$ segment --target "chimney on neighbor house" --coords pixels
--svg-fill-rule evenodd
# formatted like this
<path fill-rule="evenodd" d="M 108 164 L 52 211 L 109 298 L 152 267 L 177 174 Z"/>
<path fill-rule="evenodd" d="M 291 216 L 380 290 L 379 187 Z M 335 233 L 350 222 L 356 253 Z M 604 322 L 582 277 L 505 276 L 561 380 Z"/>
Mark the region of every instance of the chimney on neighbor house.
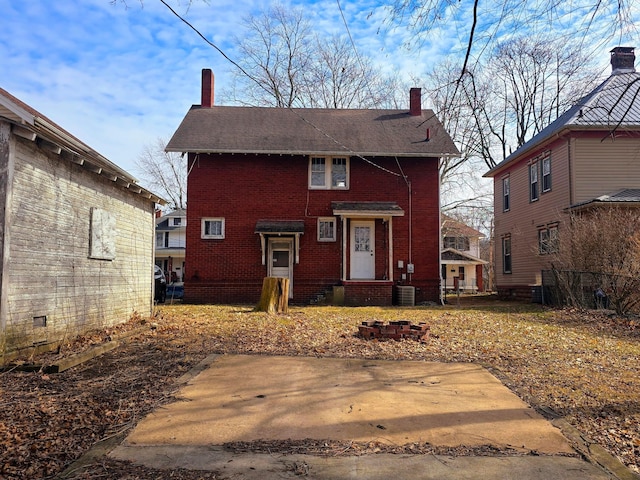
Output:
<path fill-rule="evenodd" d="M 635 60 L 634 47 L 616 47 L 610 51 L 611 55 L 612 74 L 623 73 L 631 73 L 635 72 Z"/>
<path fill-rule="evenodd" d="M 211 108 L 214 104 L 214 77 L 213 73 L 211 69 L 202 69 L 202 76 L 201 99 L 201 108 Z"/>
<path fill-rule="evenodd" d="M 410 89 L 410 112 L 409 112 L 411 116 L 419 116 L 422 114 L 421 97 L 421 88 L 414 88 L 416 87 Z"/>

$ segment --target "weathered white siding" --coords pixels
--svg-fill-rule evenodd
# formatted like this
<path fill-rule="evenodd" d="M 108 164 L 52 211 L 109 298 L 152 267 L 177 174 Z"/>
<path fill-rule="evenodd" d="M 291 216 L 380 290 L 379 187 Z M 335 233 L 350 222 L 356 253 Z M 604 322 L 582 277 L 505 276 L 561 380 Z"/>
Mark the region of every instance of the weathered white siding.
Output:
<path fill-rule="evenodd" d="M 126 322 L 135 311 L 145 316 L 151 312 L 154 224 L 154 204 L 150 200 L 123 189 L 105 177 L 97 175 L 54 154 L 39 148 L 37 143 L 12 136 L 10 143 L 10 153 L 2 166 L 9 179 L 6 201 L 7 209 L 4 227 L 4 256 L 2 266 L 2 294 L 0 308 L 0 322 L 4 352 L 31 345 L 35 342 L 56 342 L 90 329 Z M 102 209 L 115 219 L 115 258 L 111 260 L 89 259 L 91 208 Z M 34 326 L 34 317 L 46 316 L 46 327 Z"/>

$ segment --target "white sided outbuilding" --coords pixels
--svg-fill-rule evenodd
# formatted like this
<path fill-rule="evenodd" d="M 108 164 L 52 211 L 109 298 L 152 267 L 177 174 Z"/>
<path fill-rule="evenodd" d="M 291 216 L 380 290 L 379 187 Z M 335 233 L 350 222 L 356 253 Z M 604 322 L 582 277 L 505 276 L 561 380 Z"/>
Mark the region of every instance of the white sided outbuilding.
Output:
<path fill-rule="evenodd" d="M 54 345 L 90 330 L 110 326 L 127 321 L 134 312 L 147 317 L 151 312 L 153 301 L 153 285 L 155 206 L 166 202 L 138 185 L 135 179 L 110 161 L 34 109 L 0 88 L 0 365 L 18 353 L 42 345 Z"/>

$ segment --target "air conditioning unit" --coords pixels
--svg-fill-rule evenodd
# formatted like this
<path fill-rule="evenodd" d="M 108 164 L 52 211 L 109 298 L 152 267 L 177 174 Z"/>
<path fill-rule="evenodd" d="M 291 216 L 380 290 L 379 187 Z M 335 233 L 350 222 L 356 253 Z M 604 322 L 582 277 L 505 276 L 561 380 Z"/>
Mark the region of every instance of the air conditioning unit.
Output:
<path fill-rule="evenodd" d="M 397 286 L 397 301 L 399 306 L 415 306 L 415 287 L 411 286 Z"/>

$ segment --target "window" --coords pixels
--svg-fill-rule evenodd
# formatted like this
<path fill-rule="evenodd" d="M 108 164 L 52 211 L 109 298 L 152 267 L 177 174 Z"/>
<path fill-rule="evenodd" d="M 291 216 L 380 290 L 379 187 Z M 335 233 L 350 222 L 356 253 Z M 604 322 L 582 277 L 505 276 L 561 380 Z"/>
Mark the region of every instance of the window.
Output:
<path fill-rule="evenodd" d="M 317 240 L 320 242 L 329 242 L 336 241 L 336 222 L 334 217 L 322 217 L 318 219 L 318 233 Z"/>
<path fill-rule="evenodd" d="M 156 232 L 156 247 L 163 247 L 164 235 L 164 233 L 162 232 Z"/>
<path fill-rule="evenodd" d="M 503 268 L 503 273 L 512 273 L 511 242 L 511 236 L 507 236 L 502 238 L 502 246 Z"/>
<path fill-rule="evenodd" d="M 181 226 L 182 224 L 182 218 L 178 217 L 174 217 L 173 220 L 173 226 Z"/>
<path fill-rule="evenodd" d="M 542 160 L 542 192 L 546 192 L 551 190 L 551 157 L 547 157 Z"/>
<path fill-rule="evenodd" d="M 469 243 L 469 239 L 466 237 L 452 237 L 448 236 L 444 238 L 444 248 L 450 248 L 462 251 L 466 251 L 470 250 Z"/>
<path fill-rule="evenodd" d="M 503 189 L 503 211 L 506 211 L 505 212 L 510 210 L 510 177 L 506 177 L 502 179 Z"/>
<path fill-rule="evenodd" d="M 309 167 L 309 189 L 349 189 L 349 159 L 344 157 L 311 157 Z"/>
<path fill-rule="evenodd" d="M 554 226 L 545 227 L 538 229 L 539 255 L 544 255 L 558 252 L 558 229 L 557 225 L 552 225 Z"/>
<path fill-rule="evenodd" d="M 225 239 L 225 222 L 224 218 L 203 218 L 202 221 L 201 238 L 206 239 Z"/>
<path fill-rule="evenodd" d="M 536 162 L 531 164 L 529 168 L 530 188 L 530 201 L 532 202 L 538 200 L 539 196 L 538 179 L 538 163 Z"/>

